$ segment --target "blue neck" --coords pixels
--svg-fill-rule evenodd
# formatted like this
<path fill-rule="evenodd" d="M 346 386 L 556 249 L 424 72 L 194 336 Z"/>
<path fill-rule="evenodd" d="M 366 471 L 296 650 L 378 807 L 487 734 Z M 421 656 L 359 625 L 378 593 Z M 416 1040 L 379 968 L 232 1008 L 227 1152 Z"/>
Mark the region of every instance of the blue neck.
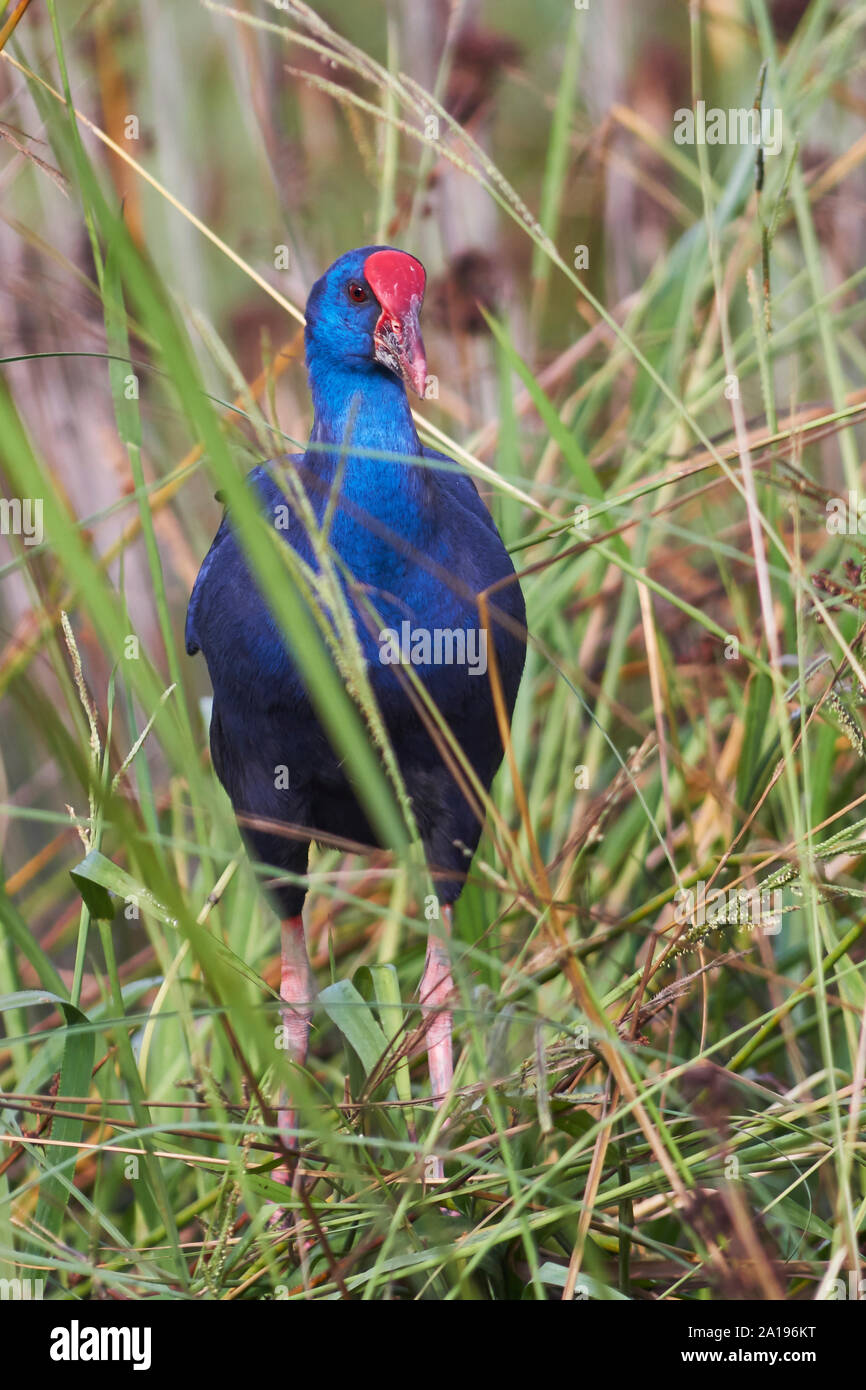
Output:
<path fill-rule="evenodd" d="M 308 364 L 314 414 L 311 442 L 318 444 L 333 444 L 338 454 L 353 444 L 358 448 L 392 454 L 418 455 L 421 449 L 403 383 L 384 369 L 358 371 L 310 356 Z M 371 458 L 372 465 L 378 467 L 381 461 Z"/>
<path fill-rule="evenodd" d="M 315 416 L 309 443 L 320 447 L 307 450 L 306 463 L 321 479 L 329 481 L 342 469 L 341 495 L 359 515 L 337 512 L 331 532 L 331 541 L 358 578 L 383 588 L 399 583 L 407 567 L 407 558 L 357 519 L 362 512 L 401 537 L 405 544 L 423 551 L 432 526 L 425 502 L 425 470 L 387 456 L 421 456 L 421 448 L 403 384 L 384 369 L 361 370 L 310 354 L 307 361 Z M 354 449 L 374 452 L 355 454 Z M 374 457 L 379 450 L 385 457 Z"/>

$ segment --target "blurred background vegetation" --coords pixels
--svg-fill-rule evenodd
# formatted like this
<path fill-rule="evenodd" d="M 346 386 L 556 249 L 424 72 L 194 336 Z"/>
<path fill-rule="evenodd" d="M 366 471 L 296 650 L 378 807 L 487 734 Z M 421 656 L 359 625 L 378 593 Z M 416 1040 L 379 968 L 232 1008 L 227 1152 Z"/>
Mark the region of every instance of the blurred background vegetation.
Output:
<path fill-rule="evenodd" d="M 44 536 L 0 528 L 0 1278 L 39 1277 L 54 1298 L 825 1298 L 859 1277 L 866 1203 L 861 1109 L 866 1057 L 863 927 L 863 543 L 856 512 L 864 435 L 865 4 L 796 0 L 681 3 L 358 0 L 331 4 L 11 0 L 0 4 L 0 479 L 3 498 L 40 500 Z M 209 685 L 203 663 L 183 654 L 185 600 L 220 517 L 219 488 L 244 515 L 243 474 L 257 460 L 304 446 L 310 418 L 299 331 L 310 284 L 346 248 L 393 242 L 423 259 L 430 279 L 422 326 L 439 394 L 421 404 L 422 436 L 472 471 L 524 576 L 531 644 L 512 742 L 455 922 L 457 1090 L 438 1117 L 424 1098 L 424 1052 L 414 1000 L 427 927 L 406 854 L 315 854 L 306 930 L 321 992 L 308 1074 L 298 1079 L 304 1156 L 292 1191 L 277 1188 L 273 1103 L 288 1063 L 274 1048 L 280 941 L 206 754 Z M 753 146 L 677 144 L 676 113 L 697 103 L 780 112 L 782 150 L 760 161 Z M 250 506 L 243 533 L 289 640 L 299 641 L 305 618 Z M 708 924 L 695 914 L 702 889 L 780 893 L 779 920 Z M 340 718 L 342 691 L 327 641 L 315 645 L 318 698 Z M 828 502 L 854 493 L 851 534 L 828 528 Z M 446 1157 L 444 1189 L 423 1185 L 425 1154 Z M 277 1199 L 291 1214 L 281 1228 L 268 1223 Z M 393 805 L 386 777 L 369 794 Z"/>

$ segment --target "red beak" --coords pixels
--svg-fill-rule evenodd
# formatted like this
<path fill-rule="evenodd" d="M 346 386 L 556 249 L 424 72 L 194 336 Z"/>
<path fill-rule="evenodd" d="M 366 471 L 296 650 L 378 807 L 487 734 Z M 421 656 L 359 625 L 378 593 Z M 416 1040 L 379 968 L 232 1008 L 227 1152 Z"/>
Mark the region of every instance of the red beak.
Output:
<path fill-rule="evenodd" d="M 374 349 L 376 359 L 403 379 L 423 398 L 427 379 L 426 355 L 419 325 L 419 315 L 426 283 L 426 273 L 421 263 L 407 253 L 388 249 L 371 253 L 364 265 L 364 275 L 381 307 L 382 311 L 374 331 Z"/>

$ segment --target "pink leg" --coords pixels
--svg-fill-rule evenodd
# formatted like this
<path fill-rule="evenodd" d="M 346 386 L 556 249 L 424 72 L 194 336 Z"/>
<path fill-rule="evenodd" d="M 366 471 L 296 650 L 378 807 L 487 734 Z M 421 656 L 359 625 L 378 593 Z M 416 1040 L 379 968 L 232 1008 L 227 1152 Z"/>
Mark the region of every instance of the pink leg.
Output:
<path fill-rule="evenodd" d="M 435 1012 L 426 1035 L 431 1092 L 437 1108 L 441 1105 L 450 1088 L 453 1077 L 452 1034 L 452 1011 L 449 1005 L 453 992 L 450 955 L 446 938 L 450 937 L 452 922 L 452 908 L 447 906 L 443 908 L 443 936 L 431 935 L 429 939 L 424 973 L 420 985 L 420 1000 L 423 1014 Z M 441 1159 L 433 1158 L 428 1161 L 425 1177 L 433 1181 L 442 1181 L 444 1174 Z"/>
<path fill-rule="evenodd" d="M 301 1066 L 306 1061 L 312 1004 L 315 993 L 314 980 L 306 948 L 302 915 L 281 921 L 281 978 L 280 995 L 284 1002 L 281 1013 L 284 1036 L 283 1041 L 289 1056 Z M 293 1152 L 298 1146 L 295 1111 L 286 1104 L 287 1096 L 282 1090 L 278 1115 L 279 1130 L 285 1147 Z M 286 1167 L 281 1167 L 272 1174 L 277 1181 L 286 1182 L 290 1180 Z"/>

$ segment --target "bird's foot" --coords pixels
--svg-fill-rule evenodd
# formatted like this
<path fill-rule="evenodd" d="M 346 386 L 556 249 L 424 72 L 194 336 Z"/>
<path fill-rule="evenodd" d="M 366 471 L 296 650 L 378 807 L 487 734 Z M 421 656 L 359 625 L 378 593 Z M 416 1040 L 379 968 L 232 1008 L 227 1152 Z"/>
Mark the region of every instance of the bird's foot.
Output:
<path fill-rule="evenodd" d="M 315 1184 L 316 1178 L 304 1173 L 299 1155 L 292 1163 L 281 1164 L 270 1176 L 286 1188 L 286 1203 L 280 1204 L 274 1198 L 274 1209 L 267 1218 L 266 1227 L 269 1232 L 279 1237 L 296 1237 L 298 1257 L 302 1262 L 316 1241 L 310 1237 L 300 1237 L 300 1227 L 303 1219 L 302 1198 L 306 1185 L 309 1189 Z"/>
<path fill-rule="evenodd" d="M 297 1223 L 297 1214 L 294 1209 L 284 1206 L 275 1206 L 273 1211 L 269 1215 L 266 1222 L 267 1231 L 277 1236 L 291 1236 Z"/>

